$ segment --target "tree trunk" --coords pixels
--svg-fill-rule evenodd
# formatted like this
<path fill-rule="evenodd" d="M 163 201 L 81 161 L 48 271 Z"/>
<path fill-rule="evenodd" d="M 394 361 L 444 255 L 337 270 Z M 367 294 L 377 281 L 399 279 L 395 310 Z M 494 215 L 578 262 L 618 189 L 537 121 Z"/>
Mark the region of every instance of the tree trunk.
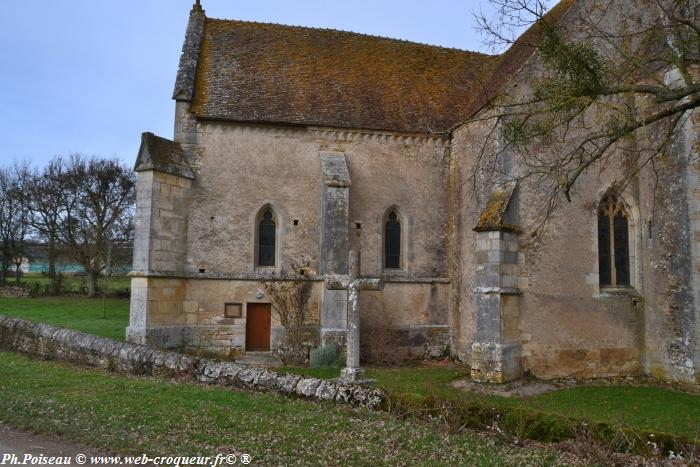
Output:
<path fill-rule="evenodd" d="M 56 276 L 56 248 L 55 241 L 52 237 L 48 243 L 48 277 L 53 281 Z"/>
<path fill-rule="evenodd" d="M 16 264 L 15 267 L 15 284 L 18 286 L 22 285 L 21 284 L 21 264 Z"/>
<path fill-rule="evenodd" d="M 88 271 L 88 297 L 94 297 L 96 293 L 96 291 L 97 273 L 93 271 Z"/>
<path fill-rule="evenodd" d="M 58 277 L 56 273 L 56 261 L 57 257 L 56 244 L 56 240 L 50 237 L 48 245 L 48 275 L 50 279 L 51 289 L 52 293 L 57 295 L 60 294 L 61 285 Z"/>

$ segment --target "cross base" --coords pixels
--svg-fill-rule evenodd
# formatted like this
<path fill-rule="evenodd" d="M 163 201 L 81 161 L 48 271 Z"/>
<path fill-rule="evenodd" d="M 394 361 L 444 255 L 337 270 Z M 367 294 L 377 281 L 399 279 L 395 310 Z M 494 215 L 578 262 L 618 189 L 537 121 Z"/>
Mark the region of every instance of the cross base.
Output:
<path fill-rule="evenodd" d="M 367 379 L 365 376 L 365 370 L 362 368 L 358 368 L 346 367 L 341 370 L 339 381 L 346 382 L 365 386 L 369 386 L 373 385 L 376 381 L 372 379 Z"/>

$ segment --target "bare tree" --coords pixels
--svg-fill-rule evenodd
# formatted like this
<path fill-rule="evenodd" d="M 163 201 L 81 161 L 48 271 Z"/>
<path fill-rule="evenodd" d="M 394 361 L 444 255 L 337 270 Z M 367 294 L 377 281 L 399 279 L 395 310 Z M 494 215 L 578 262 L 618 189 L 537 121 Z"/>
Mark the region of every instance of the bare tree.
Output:
<path fill-rule="evenodd" d="M 135 198 L 135 178 L 131 169 L 122 164 L 116 159 L 87 158 L 80 155 L 72 155 L 68 161 L 65 173 L 66 187 L 64 191 L 64 200 L 65 214 L 62 219 L 59 237 L 67 247 L 73 258 L 83 266 L 88 276 L 88 296 L 95 296 L 98 276 L 111 266 L 112 253 L 115 242 L 126 241 L 131 236 L 133 213 Z"/>
<path fill-rule="evenodd" d="M 495 16 L 480 15 L 477 19 L 488 44 L 496 48 L 511 46 L 515 55 L 530 47 L 537 51 L 542 66 L 541 73 L 527 82 L 516 91 L 493 93 L 485 106 L 471 121 L 486 126 L 490 141 L 483 144 L 476 169 L 500 170 L 499 180 L 526 179 L 549 198 L 532 230 L 540 230 L 562 199 L 570 201 L 580 178 L 591 169 L 605 170 L 609 166 L 624 166 L 627 178 L 619 183 L 625 185 L 646 167 L 654 170 L 660 159 L 669 152 L 679 131 L 688 121 L 691 111 L 700 105 L 699 59 L 700 55 L 700 9 L 698 0 L 646 0 L 634 10 L 618 11 L 625 4 L 611 0 L 599 0 L 594 8 L 579 8 L 574 27 L 565 28 L 560 25 L 561 16 L 574 2 L 565 0 L 548 13 L 547 2 L 540 0 L 490 0 L 496 10 Z M 533 26 L 518 40 L 516 35 L 527 26 Z M 499 159 L 510 158 L 514 163 L 504 165 Z M 503 61 L 511 60 L 510 51 L 504 55 Z"/>
<path fill-rule="evenodd" d="M 308 307 L 313 285 L 311 281 L 306 280 L 301 276 L 302 266 L 294 264 L 289 272 L 284 271 L 274 280 L 264 282 L 262 286 L 274 304 L 274 310 L 281 324 L 285 329 L 285 340 L 289 350 L 288 358 L 294 363 L 303 363 L 305 357 L 304 346 L 304 330 L 308 314 Z"/>
<path fill-rule="evenodd" d="M 28 163 L 16 163 L 9 168 L 0 168 L 0 275 L 1 273 L 0 284 L 4 285 L 10 269 L 14 265 L 15 282 L 19 286 L 21 275 L 21 266 L 27 254 L 27 243 L 30 227 L 30 212 L 29 197 L 26 190 L 31 178 Z"/>
<path fill-rule="evenodd" d="M 47 246 L 48 266 L 48 275 L 51 279 L 54 292 L 58 292 L 57 286 L 56 264 L 59 252 L 59 233 L 64 215 L 67 209 L 65 192 L 66 184 L 65 164 L 61 156 L 56 156 L 39 172 L 34 172 L 31 182 L 28 187 L 31 204 L 31 222 L 39 238 L 43 240 Z"/>

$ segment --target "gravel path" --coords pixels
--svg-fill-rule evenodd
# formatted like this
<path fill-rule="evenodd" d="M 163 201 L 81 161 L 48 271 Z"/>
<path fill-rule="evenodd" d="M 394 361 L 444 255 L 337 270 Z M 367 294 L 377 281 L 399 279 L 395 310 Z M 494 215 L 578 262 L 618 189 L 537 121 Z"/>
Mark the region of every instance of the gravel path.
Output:
<path fill-rule="evenodd" d="M 52 457 L 56 456 L 60 457 L 71 456 L 71 464 L 61 464 L 66 465 L 76 466 L 80 464 L 75 463 L 75 456 L 80 453 L 88 456 L 99 454 L 94 449 L 64 441 L 57 437 L 32 434 L 14 429 L 0 423 L 0 465 L 5 458 L 6 460 L 5 465 L 22 465 L 25 455 Z M 7 460 L 6 456 L 14 453 L 17 457 L 17 463 L 13 463 L 12 460 Z M 29 461 L 26 465 L 30 465 Z"/>

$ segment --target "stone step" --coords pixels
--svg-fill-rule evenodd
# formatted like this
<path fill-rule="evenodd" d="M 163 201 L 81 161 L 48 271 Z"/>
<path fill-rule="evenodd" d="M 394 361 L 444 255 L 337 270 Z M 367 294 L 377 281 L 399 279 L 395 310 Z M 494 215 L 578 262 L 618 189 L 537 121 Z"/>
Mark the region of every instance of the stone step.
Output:
<path fill-rule="evenodd" d="M 247 352 L 244 356 L 237 358 L 234 362 L 250 367 L 267 367 L 265 368 L 279 367 L 283 366 L 283 361 L 271 352 Z"/>

